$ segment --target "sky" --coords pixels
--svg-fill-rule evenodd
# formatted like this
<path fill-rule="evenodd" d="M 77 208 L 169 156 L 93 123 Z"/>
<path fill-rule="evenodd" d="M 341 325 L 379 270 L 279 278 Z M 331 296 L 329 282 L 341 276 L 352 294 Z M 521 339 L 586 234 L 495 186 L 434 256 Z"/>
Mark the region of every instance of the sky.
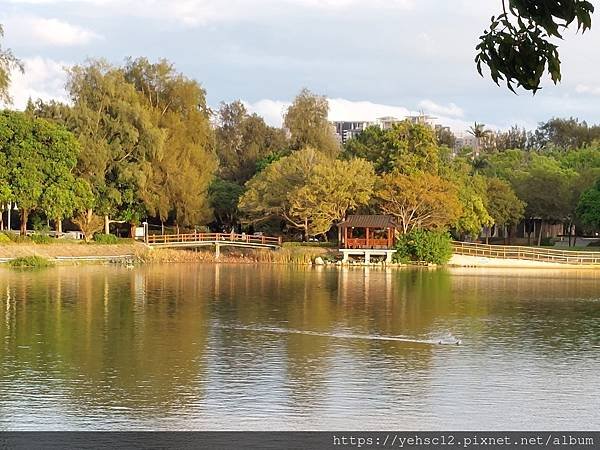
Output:
<path fill-rule="evenodd" d="M 100 57 L 119 65 L 127 57 L 167 58 L 183 73 L 199 82 L 206 90 L 209 104 L 216 109 L 220 102 L 240 99 L 272 125 L 280 125 L 283 112 L 303 86 L 330 99 L 330 120 L 373 120 L 378 117 L 425 113 L 436 117 L 438 122 L 461 132 L 475 121 L 484 123 L 493 128 L 507 128 L 514 124 L 530 128 L 552 117 L 577 117 L 590 123 L 600 122 L 600 25 L 583 35 L 570 32 L 560 44 L 563 81 L 556 87 L 547 78 L 542 89 L 535 96 L 522 90 L 518 96 L 478 75 L 473 59 L 478 37 L 501 6 L 499 0 L 100 0 L 0 0 L 0 21 L 6 30 L 2 45 L 10 48 L 25 63 L 25 75 L 14 73 L 11 90 L 15 107 L 23 108 L 28 98 L 69 100 L 64 89 L 67 67 Z"/>

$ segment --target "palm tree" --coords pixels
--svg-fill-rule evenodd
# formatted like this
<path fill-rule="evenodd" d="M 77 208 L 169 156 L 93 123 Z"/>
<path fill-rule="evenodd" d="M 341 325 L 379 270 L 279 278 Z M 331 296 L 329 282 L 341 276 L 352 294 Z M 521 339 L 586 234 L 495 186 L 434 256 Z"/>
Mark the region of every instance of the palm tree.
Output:
<path fill-rule="evenodd" d="M 473 157 L 474 158 L 478 157 L 480 152 L 481 146 L 481 140 L 485 138 L 490 135 L 491 131 L 485 128 L 485 124 L 476 122 L 473 123 L 475 124 L 469 128 L 468 133 L 475 137 L 476 141 L 476 146 Z"/>

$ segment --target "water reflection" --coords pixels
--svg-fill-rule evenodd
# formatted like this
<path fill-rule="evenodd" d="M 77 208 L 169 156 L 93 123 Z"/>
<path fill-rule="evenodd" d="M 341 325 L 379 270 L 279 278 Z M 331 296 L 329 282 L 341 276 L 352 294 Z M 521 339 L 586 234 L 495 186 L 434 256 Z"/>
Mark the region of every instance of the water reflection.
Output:
<path fill-rule="evenodd" d="M 594 272 L 459 270 L 447 271 L 352 268 L 338 269 L 186 264 L 129 269 L 110 267 L 59 268 L 37 272 L 0 272 L 0 429 L 110 429 L 151 428 L 180 429 L 477 428 L 535 428 L 598 425 L 596 383 L 600 346 L 600 275 Z M 445 339 L 451 335 L 463 340 L 464 346 L 442 346 L 421 341 Z M 384 336 L 409 338 L 416 342 L 375 339 Z"/>

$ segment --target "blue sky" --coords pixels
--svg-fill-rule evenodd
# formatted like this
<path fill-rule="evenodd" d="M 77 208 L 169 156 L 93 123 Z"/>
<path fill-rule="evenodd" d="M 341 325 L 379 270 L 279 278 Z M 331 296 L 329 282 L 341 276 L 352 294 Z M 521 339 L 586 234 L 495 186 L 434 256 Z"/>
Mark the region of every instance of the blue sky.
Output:
<path fill-rule="evenodd" d="M 25 63 L 27 71 L 23 76 L 15 74 L 12 92 L 16 107 L 22 107 L 28 97 L 64 99 L 64 67 L 83 62 L 87 58 L 103 57 L 118 64 L 127 56 L 165 57 L 174 62 L 179 70 L 196 79 L 206 88 L 210 105 L 240 99 L 270 123 L 279 124 L 282 111 L 303 86 L 330 97 L 331 120 L 370 120 L 383 115 L 402 115 L 421 111 L 438 117 L 440 122 L 461 131 L 475 120 L 497 127 L 506 127 L 515 123 L 529 127 L 553 116 L 576 116 L 589 122 L 600 122 L 600 26 L 582 36 L 570 33 L 562 44 L 563 82 L 555 88 L 546 80 L 545 88 L 535 96 L 524 92 L 517 96 L 477 75 L 473 60 L 478 37 L 500 5 L 500 0 L 165 0 L 0 0 L 0 21 L 5 27 L 4 45 L 9 46 Z"/>

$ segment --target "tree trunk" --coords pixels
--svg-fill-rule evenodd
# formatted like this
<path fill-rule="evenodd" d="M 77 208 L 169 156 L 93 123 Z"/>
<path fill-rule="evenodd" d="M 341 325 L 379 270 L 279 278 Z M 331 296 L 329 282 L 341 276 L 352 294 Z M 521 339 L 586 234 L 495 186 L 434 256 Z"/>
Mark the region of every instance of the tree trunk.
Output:
<path fill-rule="evenodd" d="M 568 243 L 569 249 L 572 245 L 572 233 L 573 223 L 571 222 L 569 222 L 568 229 Z"/>
<path fill-rule="evenodd" d="M 165 221 L 161 220 L 161 233 L 162 235 L 166 234 L 164 232 L 164 222 Z"/>
<path fill-rule="evenodd" d="M 58 234 L 62 234 L 63 230 L 62 229 L 62 221 L 60 218 L 56 218 L 58 219 L 55 219 L 55 227 L 56 231 Z"/>
<path fill-rule="evenodd" d="M 130 238 L 135 238 L 135 233 L 137 225 L 137 223 L 131 222 L 130 223 Z"/>
<path fill-rule="evenodd" d="M 29 213 L 29 211 L 25 209 L 21 209 L 21 211 L 20 218 L 21 216 L 20 232 L 22 236 L 26 236 L 27 232 L 27 225 Z"/>
<path fill-rule="evenodd" d="M 104 215 L 104 234 L 110 234 L 110 220 L 108 215 Z"/>
<path fill-rule="evenodd" d="M 542 220 L 540 224 L 540 228 L 538 236 L 538 244 L 537 242 L 538 247 L 541 246 L 542 234 L 542 233 L 544 226 L 544 221 Z"/>

